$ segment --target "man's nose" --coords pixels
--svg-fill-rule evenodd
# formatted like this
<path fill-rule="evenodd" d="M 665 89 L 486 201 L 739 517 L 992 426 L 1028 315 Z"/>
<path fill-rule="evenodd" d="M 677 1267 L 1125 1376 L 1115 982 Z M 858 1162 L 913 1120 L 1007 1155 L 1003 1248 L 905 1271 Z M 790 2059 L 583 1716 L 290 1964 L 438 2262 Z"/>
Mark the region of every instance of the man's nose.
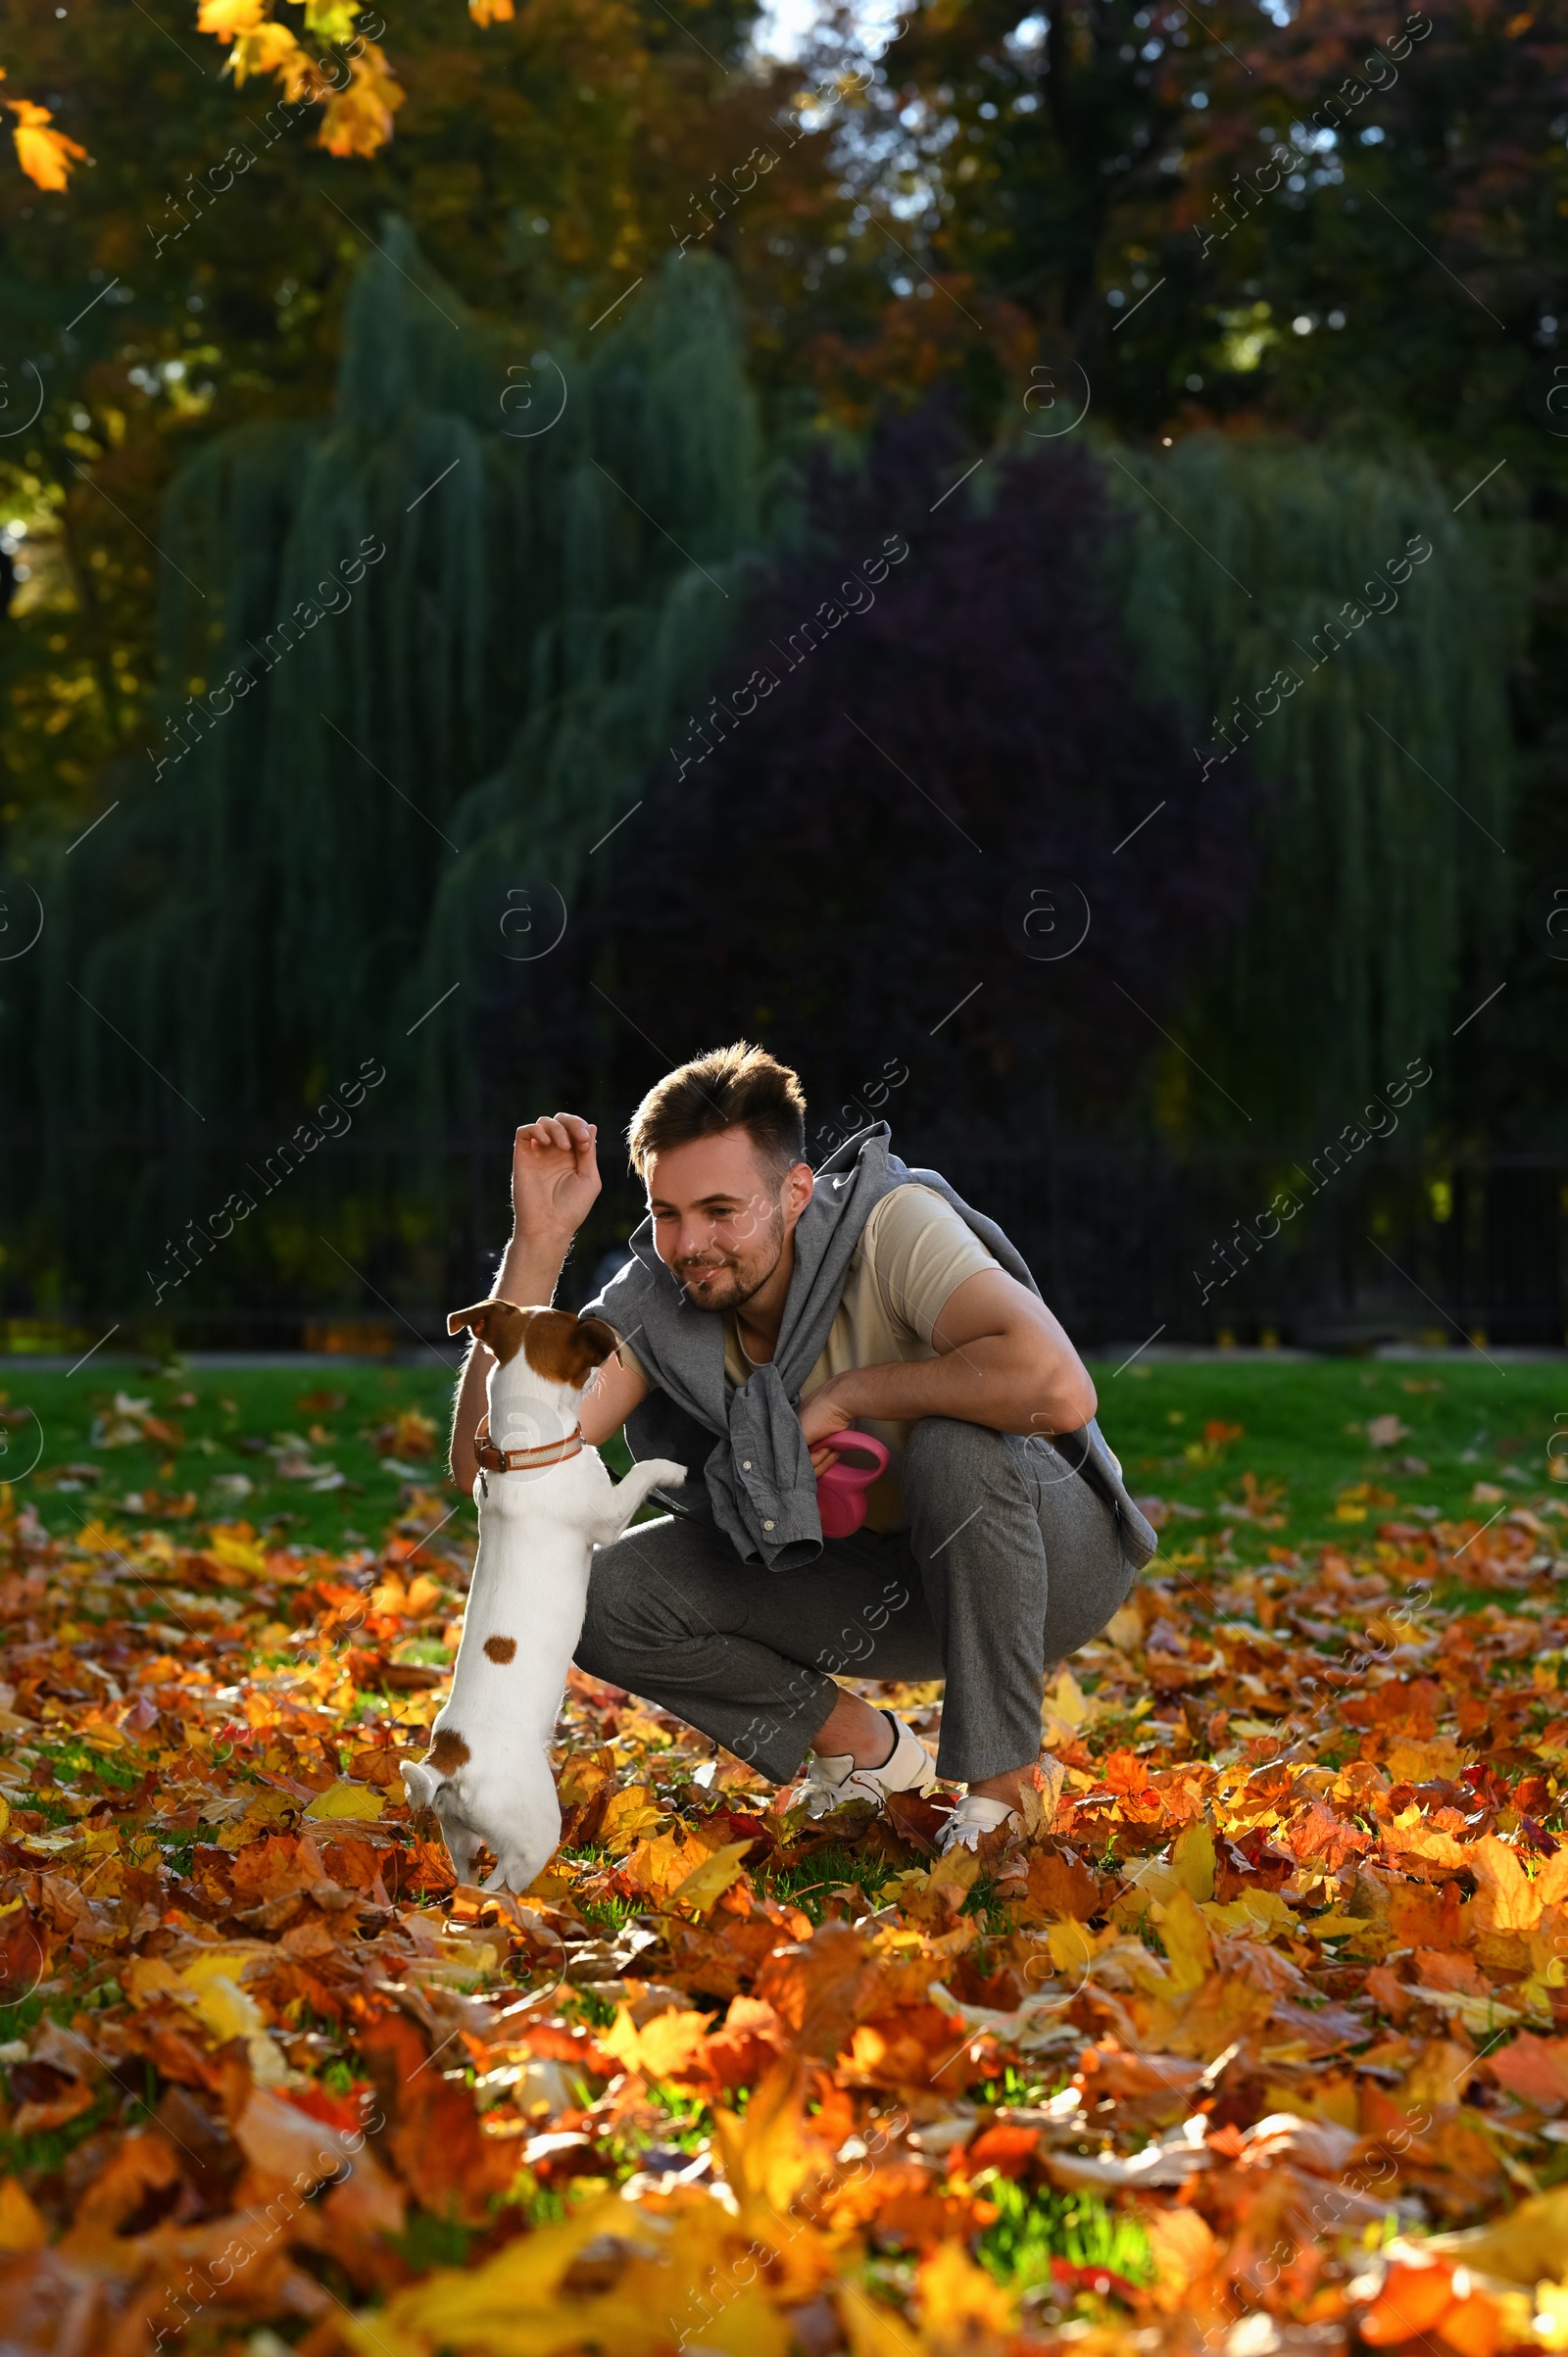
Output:
<path fill-rule="evenodd" d="M 705 1251 L 710 1240 L 710 1230 L 708 1224 L 682 1218 L 671 1236 L 666 1232 L 660 1240 L 662 1257 L 667 1265 L 676 1265 L 695 1254 Z"/>

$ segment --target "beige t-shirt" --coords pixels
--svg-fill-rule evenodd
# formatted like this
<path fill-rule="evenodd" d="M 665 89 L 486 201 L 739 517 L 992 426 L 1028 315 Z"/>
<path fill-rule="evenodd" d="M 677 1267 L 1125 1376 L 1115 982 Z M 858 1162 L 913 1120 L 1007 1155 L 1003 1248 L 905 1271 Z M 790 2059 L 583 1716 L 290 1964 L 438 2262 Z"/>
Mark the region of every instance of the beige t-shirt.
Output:
<path fill-rule="evenodd" d="M 841 1300 L 824 1349 L 803 1387 L 803 1399 L 840 1373 L 873 1364 L 934 1358 L 933 1329 L 949 1297 L 968 1277 L 1000 1265 L 957 1212 L 931 1189 L 910 1182 L 892 1189 L 872 1210 L 849 1265 Z M 854 1424 L 880 1439 L 891 1450 L 890 1468 L 867 1492 L 866 1528 L 895 1532 L 907 1526 L 898 1478 L 909 1425 L 858 1418 Z M 755 1367 L 742 1349 L 735 1314 L 724 1314 L 725 1371 L 731 1386 L 747 1382 Z"/>

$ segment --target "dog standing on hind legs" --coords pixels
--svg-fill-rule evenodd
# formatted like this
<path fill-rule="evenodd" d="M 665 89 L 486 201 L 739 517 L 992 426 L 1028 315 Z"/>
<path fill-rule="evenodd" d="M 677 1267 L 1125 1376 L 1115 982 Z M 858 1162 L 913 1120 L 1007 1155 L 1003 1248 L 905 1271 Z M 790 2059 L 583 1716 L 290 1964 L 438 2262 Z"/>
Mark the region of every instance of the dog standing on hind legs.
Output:
<path fill-rule="evenodd" d="M 484 1889 L 523 1892 L 559 1844 L 562 1816 L 548 1757 L 569 1666 L 582 1628 L 593 1547 L 618 1539 L 658 1484 L 681 1485 L 687 1469 L 669 1460 L 647 1459 L 614 1485 L 596 1449 L 584 1444 L 576 1418 L 582 1392 L 617 1343 L 610 1326 L 566 1312 L 490 1300 L 449 1316 L 450 1334 L 467 1327 L 494 1354 L 478 1447 L 479 1544 L 450 1697 L 434 1722 L 426 1758 L 401 1768 L 410 1802 L 435 1810 L 458 1880 L 467 1885 L 481 1843 L 499 1861 Z"/>

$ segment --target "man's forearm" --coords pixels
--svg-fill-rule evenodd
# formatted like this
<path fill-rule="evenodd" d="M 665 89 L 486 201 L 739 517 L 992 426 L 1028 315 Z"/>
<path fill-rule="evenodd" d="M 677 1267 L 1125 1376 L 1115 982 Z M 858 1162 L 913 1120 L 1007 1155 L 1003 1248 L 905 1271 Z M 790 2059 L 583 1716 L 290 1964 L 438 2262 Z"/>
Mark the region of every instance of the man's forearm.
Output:
<path fill-rule="evenodd" d="M 514 1233 L 504 1253 L 492 1290 L 493 1298 L 514 1302 L 517 1307 L 547 1306 L 552 1302 L 559 1278 L 573 1238 L 572 1230 L 524 1235 Z"/>
<path fill-rule="evenodd" d="M 1096 1411 L 1093 1385 L 1078 1361 L 1043 1369 L 1035 1352 L 1004 1335 L 983 1337 L 928 1360 L 883 1362 L 845 1372 L 823 1387 L 849 1418 L 908 1423 L 930 1415 L 946 1415 L 1004 1432 L 1045 1435 L 1079 1429 Z"/>
<path fill-rule="evenodd" d="M 572 1238 L 569 1232 L 523 1235 L 514 1233 L 506 1250 L 491 1288 L 491 1298 L 511 1301 L 520 1308 L 550 1304 Z M 487 1375 L 493 1358 L 482 1343 L 472 1342 L 455 1400 L 449 1458 L 454 1480 L 466 1490 L 471 1489 L 477 1470 L 472 1438 L 485 1411 Z"/>

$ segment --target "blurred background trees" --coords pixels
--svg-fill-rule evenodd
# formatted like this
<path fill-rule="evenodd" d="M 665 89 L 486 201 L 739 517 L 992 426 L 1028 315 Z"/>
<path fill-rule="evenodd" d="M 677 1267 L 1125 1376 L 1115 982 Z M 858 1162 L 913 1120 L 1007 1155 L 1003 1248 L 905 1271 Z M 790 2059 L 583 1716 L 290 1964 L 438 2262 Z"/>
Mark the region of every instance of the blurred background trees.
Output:
<path fill-rule="evenodd" d="M 1562 223 L 1568 70 L 1565 10 L 1302 5 L 1013 8 L 937 0 L 883 29 L 826 15 L 784 62 L 749 7 L 524 0 L 514 17 L 446 0 L 290 18 L 316 66 L 234 79 L 247 7 L 19 0 L 0 48 L 9 80 L 91 156 L 50 190 L 6 161 L 0 258 L 0 540 L 17 576 L 0 632 L 8 937 L 39 943 L 0 967 L 0 1086 L 11 1135 L 0 1281 L 13 1319 L 105 1311 L 187 1334 L 288 1333 L 322 1306 L 424 1322 L 504 1227 L 504 1137 L 536 1105 L 582 1103 L 612 1126 L 666 1061 L 744 1030 L 797 1058 L 827 1123 L 885 1110 L 902 1149 L 984 1189 L 1090 1321 L 1215 1329 L 1191 1266 L 1412 1057 L 1435 1075 L 1401 1129 L 1225 1299 L 1248 1330 L 1380 1317 L 1376 1252 L 1392 1253 L 1465 1323 L 1530 1316 L 1559 1339 L 1564 1133 L 1551 893 L 1568 866 L 1564 805 Z M 264 1201 L 245 1176 L 364 1057 L 390 1074 L 354 1123 Z M 169 1243 L 248 1185 L 258 1204 L 155 1305 Z M 634 1215 L 617 1181 L 585 1257 Z M 1531 1241 L 1501 1275 L 1502 1230 Z"/>

